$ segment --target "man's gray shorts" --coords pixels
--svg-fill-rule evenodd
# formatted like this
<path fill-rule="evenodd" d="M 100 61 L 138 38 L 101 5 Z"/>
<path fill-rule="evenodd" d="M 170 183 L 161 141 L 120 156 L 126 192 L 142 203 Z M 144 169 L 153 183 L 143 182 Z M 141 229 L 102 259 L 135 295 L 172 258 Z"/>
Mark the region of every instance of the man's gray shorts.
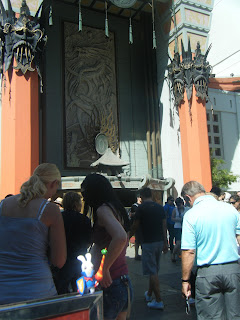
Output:
<path fill-rule="evenodd" d="M 240 265 L 237 263 L 227 263 L 229 264 L 213 265 L 206 267 L 201 267 L 198 269 L 196 281 L 196 301 L 195 299 L 197 313 L 198 317 L 196 318 L 199 320 L 213 319 L 218 320 L 240 320 Z"/>
<path fill-rule="evenodd" d="M 146 275 L 153 275 L 157 274 L 159 270 L 160 258 L 163 248 L 163 241 L 159 241 L 161 242 L 146 243 L 142 244 L 142 262 L 143 274 Z"/>

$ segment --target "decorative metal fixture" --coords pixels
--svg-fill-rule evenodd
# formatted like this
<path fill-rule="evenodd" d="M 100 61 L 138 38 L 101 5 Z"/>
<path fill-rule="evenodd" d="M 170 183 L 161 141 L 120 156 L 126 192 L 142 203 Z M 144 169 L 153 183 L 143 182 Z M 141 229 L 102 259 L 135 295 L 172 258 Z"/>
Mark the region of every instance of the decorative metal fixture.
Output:
<path fill-rule="evenodd" d="M 112 3 L 117 6 L 121 8 L 129 8 L 133 6 L 137 1 L 138 0 L 111 0 Z"/>
<path fill-rule="evenodd" d="M 109 34 L 108 19 L 108 7 L 107 0 L 105 0 L 105 35 L 108 39 L 109 38 Z"/>
<path fill-rule="evenodd" d="M 154 5 L 154 0 L 152 0 L 152 6 L 151 4 L 152 12 L 152 30 L 153 28 L 152 35 L 153 47 L 151 48 L 155 49 L 157 48 L 156 39 L 155 24 L 155 20 Z"/>
<path fill-rule="evenodd" d="M 132 23 L 132 19 L 130 15 L 129 22 L 129 44 L 133 44 L 133 38 Z"/>
<path fill-rule="evenodd" d="M 210 45 L 205 54 L 205 55 L 201 54 L 200 44 L 198 41 L 193 64 L 193 81 L 195 86 L 196 92 L 196 96 L 202 99 L 203 101 L 204 97 L 207 101 L 208 97 L 208 90 L 209 76 L 211 75 L 212 69 L 212 68 L 207 61 L 207 56 L 210 50 L 212 45 Z"/>
<path fill-rule="evenodd" d="M 1 0 L 0 0 L 0 4 L 2 20 L 2 24 L 0 27 L 0 35 L 2 44 L 1 49 L 1 67 L 3 70 L 3 62 L 5 73 L 9 68 L 14 56 L 17 63 L 17 65 L 12 67 L 17 70 L 21 70 L 24 75 L 28 71 L 32 71 L 36 70 L 32 66 L 32 61 L 34 63 L 40 78 L 41 88 L 42 90 L 42 78 L 40 68 L 40 63 L 43 50 L 48 38 L 44 33 L 44 29 L 40 27 L 39 19 L 38 16 L 41 8 L 41 4 L 34 18 L 30 21 L 30 12 L 25 0 L 23 0 L 20 10 L 20 14 L 18 18 L 15 17 L 15 13 L 12 8 L 10 0 L 7 1 L 8 8 L 6 11 Z"/>
<path fill-rule="evenodd" d="M 183 101 L 184 93 L 184 89 L 186 89 L 187 97 L 189 103 L 192 96 L 192 87 L 194 84 L 196 91 L 196 96 L 204 100 L 204 99 L 208 100 L 208 89 L 209 77 L 211 73 L 212 68 L 207 61 L 207 56 L 211 48 L 211 44 L 204 55 L 201 53 L 200 44 L 198 41 L 197 46 L 195 52 L 195 56 L 193 59 L 192 56 L 190 38 L 188 42 L 188 47 L 187 51 L 185 51 L 182 40 L 181 42 L 182 52 L 182 62 L 180 62 L 180 56 L 175 46 L 175 51 L 173 61 L 171 58 L 171 62 L 168 66 L 168 76 L 171 82 L 171 89 L 175 99 L 175 105 L 178 106 Z"/>
<path fill-rule="evenodd" d="M 108 9 L 111 8 L 112 4 L 122 9 L 118 15 L 121 16 L 121 12 L 127 12 L 123 9 L 130 9 L 129 26 L 129 44 L 132 45 L 133 43 L 133 19 L 138 15 L 140 11 L 144 10 L 144 8 L 150 6 L 152 13 L 152 48 L 155 49 L 157 48 L 157 40 L 155 28 L 155 10 L 154 3 L 159 2 L 165 3 L 171 0 L 140 0 L 141 5 L 135 6 L 138 0 L 102 0 L 104 3 L 103 9 L 105 13 L 105 34 L 106 38 L 109 38 L 109 30 Z M 78 0 L 78 17 L 79 31 L 83 30 L 82 8 L 90 8 L 95 1 L 89 2 L 92 4 L 87 5 L 82 3 L 81 0 Z M 53 25 L 52 18 L 52 5 L 50 5 L 49 25 Z M 67 2 L 62 0 L 58 1 Z"/>
<path fill-rule="evenodd" d="M 174 56 L 174 58 L 168 66 L 168 77 L 171 82 L 171 87 L 175 100 L 175 105 L 178 106 L 181 102 L 183 100 L 184 94 L 184 85 L 185 87 L 184 80 L 184 72 L 182 66 L 181 67 L 180 57 L 179 53 L 175 51 Z"/>
<path fill-rule="evenodd" d="M 81 0 L 79 0 L 79 27 L 78 31 L 82 31 L 82 19 L 81 4 Z"/>

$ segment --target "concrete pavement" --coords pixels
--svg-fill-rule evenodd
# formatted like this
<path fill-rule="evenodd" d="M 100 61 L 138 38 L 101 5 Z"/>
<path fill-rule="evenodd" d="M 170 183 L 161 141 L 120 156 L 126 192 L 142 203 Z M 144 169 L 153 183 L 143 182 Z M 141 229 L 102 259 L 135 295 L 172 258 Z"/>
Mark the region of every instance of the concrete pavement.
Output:
<path fill-rule="evenodd" d="M 161 295 L 165 306 L 164 311 L 149 309 L 144 299 L 144 293 L 148 287 L 148 277 L 142 275 L 142 266 L 141 261 L 136 261 L 134 258 L 134 247 L 128 247 L 127 252 L 127 261 L 129 269 L 129 273 L 133 285 L 134 295 L 131 312 L 130 320 L 153 320 L 157 319 L 168 320 L 193 320 L 197 319 L 196 314 L 195 307 L 191 305 L 191 312 L 188 316 L 185 311 L 185 302 L 181 295 L 181 262 L 172 263 L 171 258 L 170 251 L 166 254 L 161 256 L 160 270 L 159 274 Z"/>

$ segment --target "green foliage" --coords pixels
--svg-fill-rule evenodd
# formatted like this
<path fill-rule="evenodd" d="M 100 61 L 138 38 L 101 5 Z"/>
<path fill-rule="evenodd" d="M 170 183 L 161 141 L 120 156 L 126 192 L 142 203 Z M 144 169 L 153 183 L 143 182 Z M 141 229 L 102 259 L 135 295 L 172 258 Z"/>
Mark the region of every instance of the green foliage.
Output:
<path fill-rule="evenodd" d="M 232 172 L 228 170 L 223 168 L 223 166 L 225 163 L 226 162 L 222 159 L 217 159 L 212 157 L 211 160 L 212 181 L 212 185 L 215 186 L 216 186 L 222 189 L 227 189 L 229 185 L 233 184 L 232 183 L 237 181 L 238 176 L 233 174 Z"/>

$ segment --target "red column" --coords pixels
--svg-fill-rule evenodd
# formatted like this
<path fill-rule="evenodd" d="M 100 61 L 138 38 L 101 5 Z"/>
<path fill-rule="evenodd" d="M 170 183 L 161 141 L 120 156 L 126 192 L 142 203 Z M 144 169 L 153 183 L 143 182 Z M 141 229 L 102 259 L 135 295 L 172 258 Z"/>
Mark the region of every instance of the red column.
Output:
<path fill-rule="evenodd" d="M 195 96 L 196 91 L 193 85 L 193 90 L 191 104 L 191 117 L 189 111 L 189 107 L 186 92 L 184 98 L 185 102 L 179 107 L 180 127 L 182 152 L 183 172 L 184 182 L 185 183 L 191 180 L 195 180 L 201 183 L 205 187 L 206 191 L 210 191 L 212 185 L 211 176 L 210 157 L 207 126 L 206 109 L 205 102 Z"/>
<path fill-rule="evenodd" d="M 1 155 L 0 198 L 4 198 L 9 193 L 15 194 L 19 192 L 20 187 L 23 182 L 27 180 L 32 173 L 34 169 L 39 163 L 39 113 L 38 109 L 39 103 L 39 87 L 37 71 L 31 72 L 27 71 L 24 76 L 21 71 L 10 68 L 4 75 L 2 83 L 2 108 L 1 141 Z"/>

